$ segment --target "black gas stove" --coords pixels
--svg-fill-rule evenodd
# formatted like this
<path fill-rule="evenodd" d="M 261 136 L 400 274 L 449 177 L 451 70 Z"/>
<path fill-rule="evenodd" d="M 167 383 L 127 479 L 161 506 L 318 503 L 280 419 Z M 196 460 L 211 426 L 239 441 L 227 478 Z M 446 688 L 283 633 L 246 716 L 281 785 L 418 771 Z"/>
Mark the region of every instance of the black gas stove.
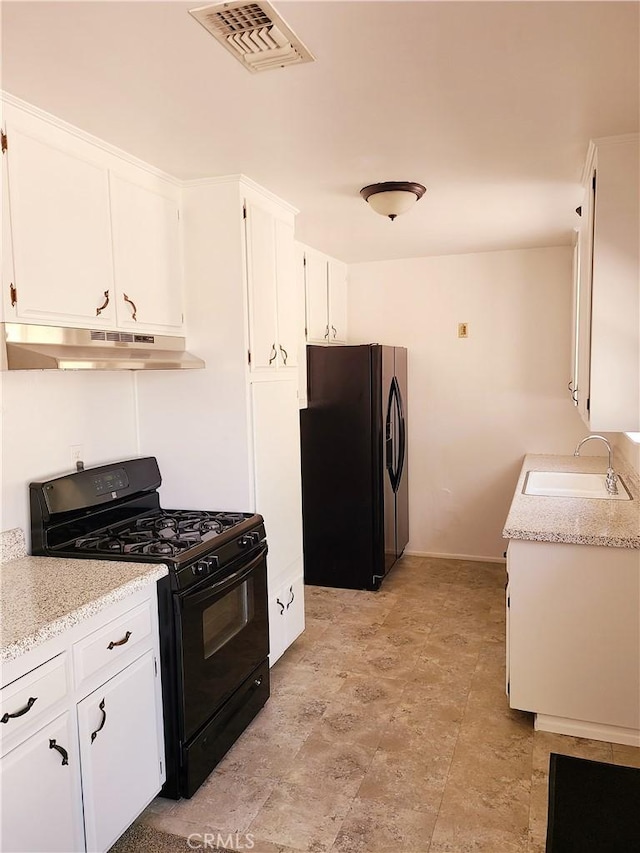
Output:
<path fill-rule="evenodd" d="M 161 478 L 156 458 L 146 457 L 75 472 L 65 476 L 30 484 L 32 554 L 59 557 L 165 563 L 170 573 L 158 585 L 167 779 L 162 793 L 169 797 L 191 796 L 269 698 L 267 573 L 266 566 L 267 543 L 262 515 L 240 512 L 161 509 L 158 492 Z"/>
<path fill-rule="evenodd" d="M 161 509 L 157 490 L 162 480 L 155 458 L 147 457 L 80 471 L 55 479 L 30 484 L 32 550 L 34 554 L 165 563 L 169 567 L 172 586 L 176 589 L 185 589 L 208 575 L 217 574 L 226 564 L 249 552 L 266 539 L 261 515 L 239 512 Z"/>

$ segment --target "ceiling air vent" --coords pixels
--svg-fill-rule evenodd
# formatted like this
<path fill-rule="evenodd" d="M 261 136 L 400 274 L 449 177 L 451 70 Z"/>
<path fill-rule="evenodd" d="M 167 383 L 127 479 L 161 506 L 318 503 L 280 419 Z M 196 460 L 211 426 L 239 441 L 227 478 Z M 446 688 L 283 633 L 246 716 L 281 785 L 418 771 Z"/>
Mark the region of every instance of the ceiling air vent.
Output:
<path fill-rule="evenodd" d="M 252 72 L 262 71 L 294 64 L 314 61 L 314 57 L 268 2 L 246 2 L 246 0 L 236 0 L 236 2 L 216 3 L 190 10 L 190 14 L 200 23 L 240 61 Z"/>

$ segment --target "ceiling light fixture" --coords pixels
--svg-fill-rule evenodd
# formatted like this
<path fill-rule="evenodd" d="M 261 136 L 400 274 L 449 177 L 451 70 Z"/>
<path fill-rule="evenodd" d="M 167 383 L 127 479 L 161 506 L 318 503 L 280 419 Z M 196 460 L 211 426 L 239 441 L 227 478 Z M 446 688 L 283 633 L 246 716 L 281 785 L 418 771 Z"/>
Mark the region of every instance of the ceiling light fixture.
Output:
<path fill-rule="evenodd" d="M 393 181 L 379 183 L 366 186 L 360 190 L 360 194 L 378 214 L 388 217 L 392 222 L 396 216 L 409 210 L 424 194 L 426 189 L 423 185 L 413 182 L 397 182 Z"/>

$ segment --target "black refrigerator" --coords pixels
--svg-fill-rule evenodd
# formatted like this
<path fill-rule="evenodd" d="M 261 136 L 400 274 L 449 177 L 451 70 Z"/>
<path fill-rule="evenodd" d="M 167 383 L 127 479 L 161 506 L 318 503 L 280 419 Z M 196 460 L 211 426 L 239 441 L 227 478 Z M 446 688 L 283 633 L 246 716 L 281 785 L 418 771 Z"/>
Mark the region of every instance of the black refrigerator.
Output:
<path fill-rule="evenodd" d="M 407 400 L 407 352 L 405 348 L 371 344 L 352 346 L 307 346 L 308 408 L 301 411 L 301 443 L 304 555 L 305 583 L 332 587 L 377 590 L 388 572 L 402 553 L 408 541 Z"/>

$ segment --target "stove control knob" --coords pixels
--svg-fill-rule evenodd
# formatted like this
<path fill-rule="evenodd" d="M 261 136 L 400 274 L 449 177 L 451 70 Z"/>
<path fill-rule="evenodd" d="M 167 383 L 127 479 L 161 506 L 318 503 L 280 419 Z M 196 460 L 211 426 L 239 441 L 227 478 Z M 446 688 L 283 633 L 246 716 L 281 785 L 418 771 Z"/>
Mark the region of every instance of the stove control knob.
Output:
<path fill-rule="evenodd" d="M 237 543 L 240 548 L 244 548 L 251 547 L 259 543 L 260 535 L 257 531 L 250 531 L 250 532 L 240 537 L 237 541 Z"/>
<path fill-rule="evenodd" d="M 201 576 L 207 574 L 208 570 L 208 565 L 206 561 L 202 560 L 192 566 L 192 573 L 196 576 Z"/>

